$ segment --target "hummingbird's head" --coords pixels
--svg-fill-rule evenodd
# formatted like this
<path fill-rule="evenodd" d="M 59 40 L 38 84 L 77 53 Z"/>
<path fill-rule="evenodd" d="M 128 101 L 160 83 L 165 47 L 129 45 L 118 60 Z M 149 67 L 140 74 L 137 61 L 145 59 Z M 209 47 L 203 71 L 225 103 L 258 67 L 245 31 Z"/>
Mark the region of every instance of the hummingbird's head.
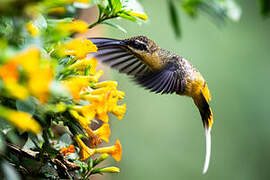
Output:
<path fill-rule="evenodd" d="M 129 50 L 133 53 L 140 57 L 145 58 L 150 57 L 158 50 L 158 46 L 151 40 L 144 36 L 138 36 L 127 39 L 123 41 Z"/>

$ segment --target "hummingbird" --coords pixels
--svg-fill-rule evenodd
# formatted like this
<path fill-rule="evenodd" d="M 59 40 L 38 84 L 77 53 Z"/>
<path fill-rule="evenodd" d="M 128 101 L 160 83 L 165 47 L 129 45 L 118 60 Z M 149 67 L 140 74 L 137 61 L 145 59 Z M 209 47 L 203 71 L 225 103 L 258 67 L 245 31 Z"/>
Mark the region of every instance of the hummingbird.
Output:
<path fill-rule="evenodd" d="M 187 60 L 183 57 L 159 47 L 155 42 L 144 36 L 138 36 L 127 39 L 121 40 L 107 38 L 88 38 L 97 46 L 98 51 L 93 55 L 103 63 L 120 72 L 132 76 L 135 82 L 152 92 L 163 94 L 170 94 L 174 93 L 178 95 L 191 97 L 199 110 L 205 131 L 206 143 L 206 152 L 203 170 L 203 174 L 207 172 L 209 166 L 211 150 L 211 129 L 213 122 L 213 114 L 209 104 L 211 97 L 206 81 L 198 70 Z"/>

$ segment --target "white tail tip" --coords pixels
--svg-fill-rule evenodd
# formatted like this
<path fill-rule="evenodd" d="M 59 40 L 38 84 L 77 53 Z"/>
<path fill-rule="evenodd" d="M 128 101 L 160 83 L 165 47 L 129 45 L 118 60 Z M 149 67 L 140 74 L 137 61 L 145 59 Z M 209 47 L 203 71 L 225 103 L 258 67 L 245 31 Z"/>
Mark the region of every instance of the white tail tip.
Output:
<path fill-rule="evenodd" d="M 204 166 L 203 170 L 203 174 L 205 174 L 207 171 L 209 166 L 211 153 L 211 132 L 210 134 L 211 128 L 205 128 L 206 144 L 206 152 Z"/>

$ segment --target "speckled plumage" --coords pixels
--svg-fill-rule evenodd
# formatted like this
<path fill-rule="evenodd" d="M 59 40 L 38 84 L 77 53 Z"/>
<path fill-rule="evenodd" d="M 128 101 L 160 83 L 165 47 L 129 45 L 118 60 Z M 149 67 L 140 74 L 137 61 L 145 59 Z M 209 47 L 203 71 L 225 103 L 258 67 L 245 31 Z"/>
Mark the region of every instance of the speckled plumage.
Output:
<path fill-rule="evenodd" d="M 204 173 L 206 172 L 209 164 L 210 156 L 210 132 L 213 122 L 213 116 L 212 111 L 209 105 L 209 101 L 212 99 L 206 81 L 197 69 L 186 59 L 172 52 L 163 49 L 158 46 L 151 40 L 144 36 L 137 36 L 125 40 L 121 40 L 102 38 L 89 38 L 95 44 L 96 44 L 99 50 L 95 55 L 98 58 L 104 63 L 121 72 L 133 76 L 136 82 L 146 88 L 153 92 L 165 94 L 171 93 L 175 93 L 179 95 L 185 95 L 191 97 L 198 108 L 206 131 L 207 148 L 205 165 L 204 168 Z"/>

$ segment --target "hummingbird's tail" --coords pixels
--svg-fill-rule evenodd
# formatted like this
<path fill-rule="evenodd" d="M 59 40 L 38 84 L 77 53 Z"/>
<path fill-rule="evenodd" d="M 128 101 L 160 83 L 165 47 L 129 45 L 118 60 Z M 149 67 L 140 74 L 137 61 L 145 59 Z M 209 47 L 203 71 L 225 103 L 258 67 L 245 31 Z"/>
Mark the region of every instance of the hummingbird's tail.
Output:
<path fill-rule="evenodd" d="M 203 169 L 203 173 L 204 175 L 207 171 L 209 166 L 211 153 L 211 128 L 205 128 L 206 145 L 206 152 L 204 165 Z"/>
<path fill-rule="evenodd" d="M 203 174 L 205 174 L 207 171 L 209 166 L 211 153 L 211 129 L 213 122 L 213 115 L 210 105 L 209 107 L 209 102 L 211 98 L 206 82 L 204 86 L 202 89 L 201 89 L 199 97 L 193 98 L 195 103 L 198 108 L 201 115 L 201 116 L 205 130 L 206 144 L 206 152 L 204 166 L 203 170 Z"/>

